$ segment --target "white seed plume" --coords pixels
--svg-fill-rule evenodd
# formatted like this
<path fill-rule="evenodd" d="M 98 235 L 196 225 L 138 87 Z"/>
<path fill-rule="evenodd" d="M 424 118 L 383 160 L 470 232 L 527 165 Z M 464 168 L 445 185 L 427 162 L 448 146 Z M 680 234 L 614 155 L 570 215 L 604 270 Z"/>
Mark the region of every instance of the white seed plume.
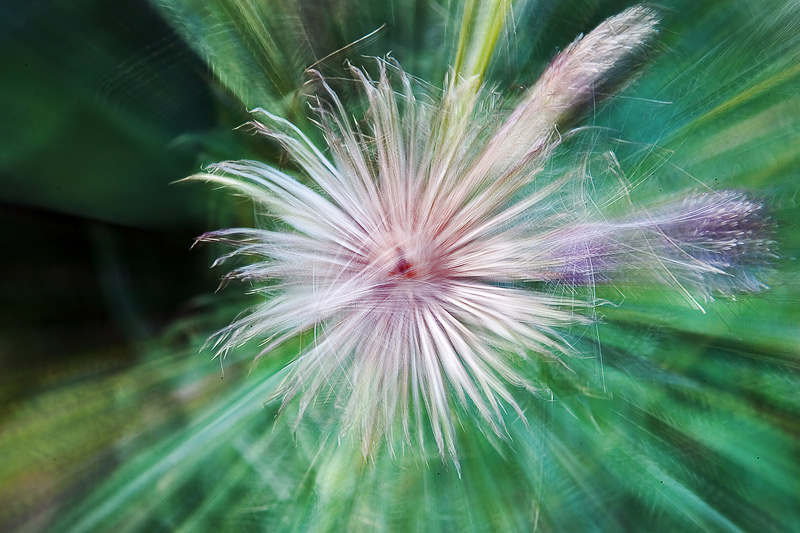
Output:
<path fill-rule="evenodd" d="M 550 285 L 588 284 L 613 279 L 617 273 L 659 273 L 689 295 L 689 289 L 759 290 L 764 286 L 744 273 L 749 261 L 759 261 L 770 254 L 759 206 L 740 193 L 694 194 L 675 204 L 615 221 L 594 221 L 587 210 L 562 210 L 564 177 L 523 195 L 561 141 L 560 133 L 588 102 L 623 84 L 649 49 L 656 34 L 656 15 L 648 8 L 634 7 L 608 20 L 558 55 L 505 123 L 495 124 L 488 118 L 458 116 L 456 92 L 445 94 L 439 106 L 417 100 L 408 77 L 395 67 L 401 90 L 397 95 L 383 61 L 376 81 L 357 68 L 350 68 L 369 104 L 365 129 L 358 128 L 337 97 L 320 77 L 327 105 L 318 111 L 328 147 L 328 157 L 290 122 L 257 108 L 253 127 L 281 144 L 303 175 L 300 179 L 256 161 L 222 162 L 197 178 L 229 186 L 253 199 L 279 220 L 279 229 L 230 229 L 203 235 L 202 240 L 229 242 L 238 247 L 227 256 L 253 255 L 258 261 L 233 271 L 229 276 L 253 282 L 267 297 L 263 303 L 219 333 L 216 346 L 221 354 L 255 338 L 265 343 L 262 356 L 289 339 L 308 332 L 313 339 L 292 364 L 292 372 L 277 393 L 287 402 L 298 396 L 300 416 L 323 392 L 335 395 L 343 410 L 343 426 L 359 435 L 365 453 L 386 434 L 400 429 L 408 442 L 413 432 L 422 439 L 426 417 L 441 454 L 456 457 L 452 408 L 456 402 L 478 413 L 499 436 L 504 434 L 504 409 L 509 407 L 525 418 L 507 386 L 524 387 L 536 393 L 538 384 L 526 382 L 509 359 L 511 354 L 535 353 L 557 359 L 569 350 L 558 330 L 582 319 L 581 307 L 591 305 L 562 297 Z M 542 291 L 532 290 L 529 282 L 541 282 Z"/>

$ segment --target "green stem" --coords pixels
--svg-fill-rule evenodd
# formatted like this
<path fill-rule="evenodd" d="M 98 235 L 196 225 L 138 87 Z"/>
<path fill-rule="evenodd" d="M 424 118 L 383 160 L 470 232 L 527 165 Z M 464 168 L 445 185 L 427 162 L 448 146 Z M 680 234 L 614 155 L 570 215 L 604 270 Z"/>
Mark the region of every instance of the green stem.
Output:
<path fill-rule="evenodd" d="M 493 51 L 511 7 L 512 0 L 468 0 L 464 8 L 462 22 L 453 70 L 445 95 L 446 106 L 449 110 L 443 124 L 443 135 L 440 145 L 447 150 L 455 150 L 468 127 L 469 119 L 474 109 L 479 91 L 490 62 Z"/>
<path fill-rule="evenodd" d="M 510 11 L 512 0 L 469 0 L 464 10 L 460 35 L 454 65 L 454 76 L 451 82 L 451 89 L 467 85 L 475 95 L 483 80 L 498 39 L 505 23 L 506 17 Z"/>

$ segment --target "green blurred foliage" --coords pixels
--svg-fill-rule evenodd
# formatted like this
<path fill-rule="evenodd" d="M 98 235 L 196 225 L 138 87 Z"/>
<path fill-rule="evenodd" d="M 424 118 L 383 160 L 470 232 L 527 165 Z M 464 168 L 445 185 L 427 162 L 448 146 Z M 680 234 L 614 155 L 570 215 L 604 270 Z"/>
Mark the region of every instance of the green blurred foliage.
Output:
<path fill-rule="evenodd" d="M 251 151 L 231 129 L 245 119 L 238 103 L 212 85 L 207 68 L 146 2 L 52 1 L 3 3 L 0 7 L 0 239 L 0 370 L 0 529 L 61 503 L 63 494 L 91 484 L 88 472 L 99 473 L 115 463 L 110 452 L 122 437 L 158 421 L 134 404 L 109 409 L 133 382 L 130 370 L 162 350 L 162 330 L 180 316 L 188 316 L 203 306 L 201 297 L 215 289 L 218 275 L 207 270 L 213 251 L 188 253 L 193 240 L 210 222 L 251 218 L 250 208 L 233 210 L 230 202 L 217 202 L 198 189 L 170 184 L 225 154 L 241 157 Z M 147 397 L 163 411 L 173 407 L 155 394 Z"/>
<path fill-rule="evenodd" d="M 0 170 L 4 184 L 0 199 L 10 203 L 27 205 L 114 223 L 146 228 L 184 227 L 205 219 L 203 197 L 168 185 L 196 165 L 197 151 L 181 146 L 179 136 L 214 127 L 217 115 L 202 64 L 187 53 L 185 47 L 148 6 L 137 2 L 109 3 L 84 0 L 76 2 L 4 2 L 0 34 L 2 53 L 0 57 L 0 106 L 5 117 L 0 125 Z"/>

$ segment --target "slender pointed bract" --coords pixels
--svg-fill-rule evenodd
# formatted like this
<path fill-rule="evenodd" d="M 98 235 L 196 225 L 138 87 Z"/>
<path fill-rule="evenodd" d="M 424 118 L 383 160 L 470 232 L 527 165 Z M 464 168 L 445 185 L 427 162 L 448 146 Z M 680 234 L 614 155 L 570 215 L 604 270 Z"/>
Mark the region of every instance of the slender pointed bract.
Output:
<path fill-rule="evenodd" d="M 710 296 L 715 291 L 760 290 L 766 286 L 751 274 L 770 254 L 769 228 L 758 205 L 739 192 L 694 193 L 666 207 L 635 211 L 617 220 L 605 220 L 567 197 L 569 175 L 529 188 L 586 104 L 629 82 L 632 71 L 644 61 L 656 35 L 657 16 L 650 8 L 634 7 L 608 20 L 558 54 L 505 123 L 478 112 L 460 115 L 458 84 L 450 84 L 439 105 L 417 100 L 409 79 L 397 66 L 380 61 L 377 81 L 358 68 L 350 68 L 369 105 L 364 128 L 359 128 L 323 78 L 318 113 L 328 147 L 327 156 L 294 125 L 262 109 L 255 109 L 253 127 L 281 144 L 303 175 L 302 181 L 280 170 L 252 160 L 212 164 L 208 173 L 194 177 L 237 188 L 279 219 L 278 230 L 230 229 L 203 235 L 202 240 L 237 243 L 231 255 L 253 255 L 257 261 L 234 270 L 229 276 L 252 282 L 268 296 L 263 303 L 219 333 L 216 344 L 221 355 L 254 338 L 264 342 L 263 356 L 285 341 L 306 332 L 312 335 L 277 394 L 286 402 L 298 397 L 300 416 L 323 392 L 334 393 L 343 410 L 344 429 L 359 434 L 364 452 L 385 435 L 400 430 L 405 440 L 423 436 L 426 417 L 441 455 L 457 458 L 452 407 L 457 403 L 477 413 L 499 435 L 503 435 L 505 410 L 509 407 L 525 418 L 509 387 L 523 387 L 535 393 L 548 385 L 526 380 L 510 358 L 535 352 L 539 357 L 559 360 L 571 350 L 560 331 L 570 324 L 586 321 L 595 302 L 563 297 L 557 287 L 631 278 L 668 282 L 699 307 L 692 293 Z"/>

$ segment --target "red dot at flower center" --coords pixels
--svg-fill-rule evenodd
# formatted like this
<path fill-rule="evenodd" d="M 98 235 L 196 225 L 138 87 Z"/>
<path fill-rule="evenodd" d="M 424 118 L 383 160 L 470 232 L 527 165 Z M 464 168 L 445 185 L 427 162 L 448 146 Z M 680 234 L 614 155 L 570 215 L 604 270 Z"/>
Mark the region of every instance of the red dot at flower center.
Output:
<path fill-rule="evenodd" d="M 393 269 L 390 271 L 390 275 L 407 279 L 413 279 L 418 277 L 419 273 L 413 264 L 407 260 L 402 249 L 398 248 L 396 249 L 397 255 L 396 262 Z"/>
<path fill-rule="evenodd" d="M 412 279 L 417 277 L 417 272 L 413 265 L 404 258 L 400 257 L 394 268 L 389 274 L 393 276 L 398 276 L 407 279 Z"/>

